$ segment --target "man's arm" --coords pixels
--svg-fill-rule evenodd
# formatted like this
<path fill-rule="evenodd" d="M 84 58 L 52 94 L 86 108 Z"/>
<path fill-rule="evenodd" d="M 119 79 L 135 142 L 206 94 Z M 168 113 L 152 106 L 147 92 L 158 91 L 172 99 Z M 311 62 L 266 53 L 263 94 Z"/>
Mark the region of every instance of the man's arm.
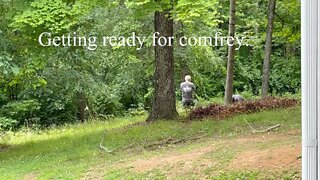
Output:
<path fill-rule="evenodd" d="M 193 98 L 199 99 L 197 97 L 196 91 L 195 93 L 196 89 L 196 87 L 193 83 L 192 85 L 192 89 L 193 89 L 192 95 L 193 93 Z"/>

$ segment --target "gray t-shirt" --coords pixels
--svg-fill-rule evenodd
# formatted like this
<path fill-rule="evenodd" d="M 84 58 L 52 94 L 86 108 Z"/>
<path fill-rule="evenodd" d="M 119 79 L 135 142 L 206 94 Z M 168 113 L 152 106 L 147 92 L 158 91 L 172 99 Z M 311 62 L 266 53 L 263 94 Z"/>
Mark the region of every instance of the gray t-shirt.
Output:
<path fill-rule="evenodd" d="M 180 84 L 180 88 L 182 92 L 182 101 L 191 100 L 193 100 L 193 93 L 195 90 L 195 85 L 191 82 L 185 81 L 187 82 L 184 82 Z"/>
<path fill-rule="evenodd" d="M 244 98 L 240 95 L 233 95 L 232 97 L 232 101 L 235 102 L 245 101 L 244 100 Z"/>

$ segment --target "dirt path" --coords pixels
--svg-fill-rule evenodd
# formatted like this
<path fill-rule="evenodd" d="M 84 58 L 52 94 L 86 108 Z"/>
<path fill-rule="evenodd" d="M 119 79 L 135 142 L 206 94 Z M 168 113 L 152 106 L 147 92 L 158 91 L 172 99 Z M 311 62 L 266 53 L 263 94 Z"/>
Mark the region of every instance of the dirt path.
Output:
<path fill-rule="evenodd" d="M 270 149 L 245 151 L 245 152 L 239 154 L 229 165 L 229 169 L 253 169 L 257 170 L 264 169 L 277 169 L 275 170 L 284 169 L 288 169 L 292 168 L 299 169 L 301 166 L 300 162 L 301 146 L 298 144 L 291 145 L 287 145 L 273 148 Z"/>
<path fill-rule="evenodd" d="M 82 180 L 103 180 L 104 178 L 104 177 L 106 166 L 105 164 L 100 164 L 95 166 L 94 166 L 89 169 L 84 175 L 81 179 Z"/>
<path fill-rule="evenodd" d="M 175 152 L 167 154 L 160 156 L 153 157 L 148 159 L 139 159 L 133 162 L 131 162 L 129 166 L 133 168 L 131 169 L 136 172 L 144 172 L 149 171 L 156 168 L 164 166 L 170 166 L 178 164 L 189 163 L 199 159 L 201 156 L 209 152 L 213 151 L 215 146 L 214 145 L 210 145 L 210 146 L 196 149 L 189 152 L 183 153 L 179 153 Z"/>
<path fill-rule="evenodd" d="M 30 173 L 29 173 L 25 175 L 24 175 L 23 179 L 26 180 L 36 180 L 38 176 L 38 174 L 34 172 Z"/>
<path fill-rule="evenodd" d="M 187 144 L 181 146 L 191 146 L 190 151 L 179 150 L 180 146 L 173 148 L 169 148 L 159 155 L 149 156 L 147 158 L 145 154 L 137 155 L 137 158 L 124 163 L 117 163 L 112 165 L 112 169 L 117 169 L 120 171 L 125 169 L 134 174 L 144 174 L 156 170 L 160 170 L 167 178 L 172 179 L 175 177 L 186 177 L 190 174 L 196 175 L 197 178 L 204 179 L 206 178 L 206 171 L 217 169 L 234 170 L 255 170 L 259 171 L 268 170 L 275 170 L 279 171 L 292 169 L 299 170 L 301 166 L 301 158 L 300 134 L 299 130 L 294 132 L 287 132 L 284 134 L 273 133 L 267 134 L 257 134 L 241 137 L 219 140 L 215 140 L 209 139 L 204 142 L 195 142 L 192 144 L 187 145 Z M 86 174 L 85 179 L 102 179 L 103 175 L 101 173 L 106 172 L 106 167 L 102 166 L 95 167 L 92 167 Z M 211 176 L 215 172 L 210 172 Z"/>

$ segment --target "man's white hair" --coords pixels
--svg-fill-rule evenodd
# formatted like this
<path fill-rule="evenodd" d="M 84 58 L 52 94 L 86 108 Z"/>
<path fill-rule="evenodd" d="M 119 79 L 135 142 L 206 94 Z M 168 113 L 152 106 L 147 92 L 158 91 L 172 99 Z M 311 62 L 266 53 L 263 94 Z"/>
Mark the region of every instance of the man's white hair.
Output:
<path fill-rule="evenodd" d="M 185 77 L 185 81 L 191 81 L 191 76 L 190 75 L 186 75 Z"/>

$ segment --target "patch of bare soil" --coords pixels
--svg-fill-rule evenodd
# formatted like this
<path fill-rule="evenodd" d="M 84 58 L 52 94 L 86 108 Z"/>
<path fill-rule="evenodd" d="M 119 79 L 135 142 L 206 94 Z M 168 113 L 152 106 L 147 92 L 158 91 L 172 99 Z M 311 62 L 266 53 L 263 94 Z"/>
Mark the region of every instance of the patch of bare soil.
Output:
<path fill-rule="evenodd" d="M 179 163 L 177 163 L 171 166 L 170 165 L 165 173 L 165 174 L 168 179 L 175 179 L 180 176 L 183 177 L 189 177 L 187 176 L 191 174 L 189 173 L 196 175 L 197 179 L 207 179 L 207 178 L 204 172 L 207 168 L 209 168 L 213 167 L 217 165 L 217 163 L 211 159 L 209 159 L 199 158 L 198 160 L 194 161 L 183 161 Z"/>
<path fill-rule="evenodd" d="M 284 142 L 291 138 L 290 136 L 295 136 L 299 135 L 300 131 L 293 131 L 291 132 L 287 132 L 286 135 L 273 134 L 253 134 L 253 135 L 226 140 L 208 141 L 208 146 L 195 149 L 190 152 L 185 153 L 169 152 L 161 156 L 152 157 L 148 159 L 139 159 L 129 163 L 129 167 L 135 172 L 142 173 L 158 168 L 164 172 L 168 178 L 173 177 L 191 172 L 195 174 L 201 175 L 205 169 L 215 166 L 216 164 L 213 159 L 205 159 L 205 154 L 212 152 L 216 149 L 216 145 L 221 144 L 228 148 L 232 148 L 233 146 L 245 149 L 244 152 L 237 157 L 230 163 L 229 167 L 233 169 L 238 168 L 256 169 L 258 167 L 262 168 L 267 167 L 271 169 L 277 169 L 280 167 L 290 167 L 299 168 L 300 164 L 300 160 L 298 158 L 301 152 L 300 144 L 291 145 L 275 148 L 270 148 L 266 150 L 254 150 L 246 148 L 246 144 L 266 143 L 274 141 Z"/>
<path fill-rule="evenodd" d="M 199 148 L 195 149 L 190 152 L 179 153 L 175 152 L 169 152 L 161 156 L 158 156 L 147 159 L 139 159 L 133 162 L 129 165 L 132 169 L 133 171 L 138 172 L 145 172 L 157 168 L 171 167 L 172 172 L 174 168 L 176 170 L 184 166 L 191 167 L 192 163 L 198 160 L 202 161 L 201 156 L 205 155 L 207 153 L 214 151 L 217 142 L 212 141 L 208 141 L 209 146 Z M 243 143 L 247 141 L 259 141 L 273 138 L 268 137 L 264 139 L 260 137 L 254 137 L 250 136 L 252 137 L 241 138 L 233 140 L 228 140 L 233 142 L 231 143 L 218 141 L 222 144 Z M 212 162 L 208 163 L 208 162 L 204 163 L 201 164 L 212 164 Z"/>
<path fill-rule="evenodd" d="M 81 177 L 81 180 L 102 180 L 104 179 L 105 169 L 106 168 L 105 164 L 100 164 L 95 166 L 94 166 L 87 170 L 87 172 L 83 175 L 85 176 Z"/>
<path fill-rule="evenodd" d="M 33 180 L 37 179 L 38 175 L 37 173 L 31 172 L 33 173 L 29 173 L 25 175 L 24 175 L 23 179 L 26 180 Z"/>
<path fill-rule="evenodd" d="M 139 159 L 131 163 L 130 166 L 135 172 L 143 172 L 151 170 L 158 167 L 169 166 L 176 165 L 174 164 L 181 163 L 191 164 L 194 160 L 198 159 L 203 155 L 213 150 L 215 146 L 209 146 L 207 147 L 201 148 L 185 153 L 179 153 L 169 154 L 161 156 L 153 157 L 149 159 Z"/>
<path fill-rule="evenodd" d="M 288 145 L 269 149 L 263 150 L 255 150 L 247 151 L 243 152 L 232 161 L 229 165 L 229 169 L 257 169 L 255 170 L 264 169 L 268 169 L 281 170 L 294 168 L 298 170 L 301 166 L 301 162 L 300 158 L 301 152 L 301 148 L 300 144 L 295 144 L 293 145 Z"/>
<path fill-rule="evenodd" d="M 7 150 L 11 147 L 8 145 L 7 145 L 0 144 L 0 152 L 2 152 Z"/>
<path fill-rule="evenodd" d="M 300 144 L 299 143 L 300 131 L 293 130 L 282 134 L 274 133 L 253 134 L 235 138 L 227 139 L 218 139 L 206 141 L 207 146 L 199 147 L 188 152 L 178 152 L 174 149 L 170 148 L 163 154 L 147 158 L 140 156 L 131 160 L 114 164 L 108 165 L 108 169 L 129 169 L 134 172 L 139 173 L 144 173 L 156 169 L 160 169 L 168 179 L 173 179 L 177 177 L 188 177 L 188 175 L 193 174 L 198 178 L 207 178 L 205 175 L 205 170 L 209 168 L 217 166 L 220 163 L 213 158 L 207 156 L 208 154 L 220 151 L 222 146 L 228 149 L 233 148 L 239 149 L 239 154 L 226 165 L 228 169 L 236 170 L 247 169 L 266 169 L 279 170 L 279 168 L 284 170 L 292 168 L 296 169 L 300 169 L 301 165 L 301 159 L 299 159 L 301 152 Z M 98 165 L 89 169 L 84 176 L 83 179 L 103 179 L 103 175 L 106 171 L 106 165 Z M 262 145 L 270 143 L 270 146 L 267 146 L 268 149 L 262 149 L 256 147 Z M 281 142 L 286 142 L 284 146 Z M 274 142 L 276 147 L 272 147 Z"/>

